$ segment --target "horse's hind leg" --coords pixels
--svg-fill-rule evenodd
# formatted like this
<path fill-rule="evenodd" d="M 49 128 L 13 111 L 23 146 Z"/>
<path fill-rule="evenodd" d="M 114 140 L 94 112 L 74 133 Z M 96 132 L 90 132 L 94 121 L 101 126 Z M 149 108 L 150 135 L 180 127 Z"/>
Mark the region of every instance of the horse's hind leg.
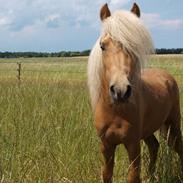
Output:
<path fill-rule="evenodd" d="M 157 157 L 158 150 L 159 148 L 159 144 L 155 136 L 153 135 L 150 136 L 144 139 L 144 141 L 148 147 L 149 152 L 150 156 L 150 160 L 149 169 L 150 174 L 151 174 L 153 173 L 155 169 L 155 165 Z"/>
<path fill-rule="evenodd" d="M 166 123 L 164 125 L 167 130 L 165 130 L 167 134 L 168 145 L 172 147 L 179 156 L 181 161 L 182 171 L 183 173 L 183 144 L 181 130 L 181 119 L 180 108 L 178 104 L 174 109 L 170 115 L 169 119 L 167 119 Z"/>
<path fill-rule="evenodd" d="M 181 132 L 180 128 L 175 128 L 177 127 L 173 125 L 175 124 L 172 124 L 169 129 L 168 132 L 168 145 L 172 147 L 179 156 L 181 161 L 182 170 L 183 172 L 183 143 L 182 139 Z"/>

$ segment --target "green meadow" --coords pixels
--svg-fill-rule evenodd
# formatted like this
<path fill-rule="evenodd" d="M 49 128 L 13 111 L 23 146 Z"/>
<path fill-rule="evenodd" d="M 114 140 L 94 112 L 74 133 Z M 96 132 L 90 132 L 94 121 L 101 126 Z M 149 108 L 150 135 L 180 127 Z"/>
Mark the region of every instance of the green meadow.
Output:
<path fill-rule="evenodd" d="M 38 58 L 0 59 L 0 183 L 101 183 L 101 178 L 100 176 L 103 159 L 99 151 L 99 140 L 94 129 L 92 113 L 88 94 L 86 77 L 87 61 L 87 57 L 78 57 L 74 58 Z M 181 170 L 178 156 L 166 145 L 166 141 L 157 133 L 156 135 L 160 142 L 160 147 L 156 169 L 153 175 L 149 175 L 147 170 L 149 159 L 147 148 L 142 141 L 141 147 L 142 155 L 142 170 L 141 175 L 143 183 L 179 183 L 183 182 L 183 177 Z M 162 68 L 168 70 L 176 79 L 179 85 L 182 116 L 183 116 L 183 55 L 165 55 L 163 56 L 153 56 L 147 64 L 150 67 Z M 125 183 L 129 166 L 127 154 L 122 145 L 118 147 L 116 154 L 114 174 L 114 183 Z M 21 80 L 17 80 L 17 63 L 21 63 Z"/>

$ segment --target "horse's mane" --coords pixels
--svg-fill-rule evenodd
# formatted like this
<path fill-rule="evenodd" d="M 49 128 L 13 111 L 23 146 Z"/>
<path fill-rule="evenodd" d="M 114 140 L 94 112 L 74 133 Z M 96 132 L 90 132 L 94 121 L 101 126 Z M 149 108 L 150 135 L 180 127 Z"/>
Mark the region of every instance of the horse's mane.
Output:
<path fill-rule="evenodd" d="M 102 26 L 102 35 L 107 34 L 108 34 L 114 39 L 120 42 L 125 50 L 126 50 L 131 54 L 135 56 L 139 62 L 140 62 L 142 66 L 143 64 L 147 58 L 147 56 L 154 52 L 154 49 L 151 37 L 148 31 L 139 18 L 132 13 L 131 12 L 123 11 L 116 11 L 109 17 L 103 21 Z M 101 77 L 100 77 L 102 69 L 103 69 L 102 64 L 102 52 L 99 44 L 100 38 L 99 38 L 93 48 L 90 54 L 88 64 L 88 83 L 91 99 L 91 101 L 93 109 L 94 109 L 99 98 L 101 90 Z"/>

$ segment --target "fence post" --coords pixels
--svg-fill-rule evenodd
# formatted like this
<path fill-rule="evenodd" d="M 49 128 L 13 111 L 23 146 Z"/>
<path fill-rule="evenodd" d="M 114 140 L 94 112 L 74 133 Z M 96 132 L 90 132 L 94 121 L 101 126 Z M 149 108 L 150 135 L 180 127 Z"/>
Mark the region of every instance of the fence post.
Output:
<path fill-rule="evenodd" d="M 21 63 L 19 62 L 17 63 L 18 67 L 17 69 L 18 73 L 17 77 L 20 82 L 21 78 Z"/>

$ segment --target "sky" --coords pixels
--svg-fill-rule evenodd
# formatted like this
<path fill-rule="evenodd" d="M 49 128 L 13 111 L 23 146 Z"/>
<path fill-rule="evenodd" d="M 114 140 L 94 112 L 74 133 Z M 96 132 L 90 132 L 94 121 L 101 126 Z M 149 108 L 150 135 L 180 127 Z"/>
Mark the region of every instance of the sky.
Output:
<path fill-rule="evenodd" d="M 130 10 L 134 2 L 131 0 L 0 0 L 0 51 L 32 51 L 51 52 L 55 52 L 64 50 L 69 51 L 80 51 L 82 50 L 91 49 L 100 34 L 101 26 L 99 15 L 100 9 L 103 4 L 107 2 L 112 13 L 113 11 L 121 9 Z M 138 4 L 141 10 L 141 18 L 146 26 L 150 31 L 156 48 L 183 48 L 183 0 L 136 0 L 135 2 Z"/>

